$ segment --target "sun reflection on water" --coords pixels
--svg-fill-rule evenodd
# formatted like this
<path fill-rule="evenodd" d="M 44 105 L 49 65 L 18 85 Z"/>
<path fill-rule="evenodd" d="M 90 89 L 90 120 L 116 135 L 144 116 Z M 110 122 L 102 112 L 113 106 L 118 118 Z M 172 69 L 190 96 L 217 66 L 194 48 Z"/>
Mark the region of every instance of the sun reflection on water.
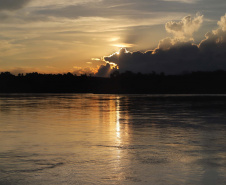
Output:
<path fill-rule="evenodd" d="M 116 135 L 118 140 L 120 141 L 121 140 L 120 125 L 120 101 L 119 97 L 117 97 L 116 104 Z"/>

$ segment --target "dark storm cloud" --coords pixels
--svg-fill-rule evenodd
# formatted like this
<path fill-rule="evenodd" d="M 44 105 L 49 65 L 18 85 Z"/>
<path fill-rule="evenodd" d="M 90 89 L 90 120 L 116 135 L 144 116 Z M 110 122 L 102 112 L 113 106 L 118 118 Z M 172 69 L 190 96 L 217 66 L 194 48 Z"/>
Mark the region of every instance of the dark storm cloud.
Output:
<path fill-rule="evenodd" d="M 154 71 L 159 73 L 164 72 L 168 74 L 180 73 L 184 71 L 189 71 L 198 70 L 196 63 L 199 56 L 199 50 L 197 46 L 190 43 L 179 43 L 175 45 L 168 50 L 157 49 L 154 51 L 148 51 L 144 53 L 139 51 L 135 52 L 126 52 L 123 48 L 120 52 L 120 54 L 115 54 L 109 57 L 105 57 L 106 62 L 107 61 L 116 63 L 118 65 L 121 72 L 130 71 L 135 72 L 150 73 Z"/>
<path fill-rule="evenodd" d="M 25 6 L 30 0 L 0 0 L 0 10 L 14 10 L 19 9 Z"/>
<path fill-rule="evenodd" d="M 105 61 L 110 62 L 117 64 L 121 72 L 127 71 L 147 73 L 150 73 L 154 71 L 159 73 L 163 72 L 167 74 L 179 74 L 184 72 L 201 71 L 226 70 L 226 14 L 218 22 L 219 28 L 210 32 L 206 33 L 206 38 L 198 45 L 192 43 L 192 41 L 183 41 L 177 40 L 170 38 L 166 38 L 159 42 L 159 46 L 154 50 L 145 52 L 144 53 L 139 51 L 133 52 L 129 52 L 125 49 L 121 49 L 119 53 L 115 53 L 108 57 L 104 57 Z"/>
<path fill-rule="evenodd" d="M 98 70 L 98 71 L 95 75 L 99 77 L 108 77 L 110 74 L 114 69 L 111 69 L 111 65 L 108 63 L 105 65 L 101 65 Z"/>

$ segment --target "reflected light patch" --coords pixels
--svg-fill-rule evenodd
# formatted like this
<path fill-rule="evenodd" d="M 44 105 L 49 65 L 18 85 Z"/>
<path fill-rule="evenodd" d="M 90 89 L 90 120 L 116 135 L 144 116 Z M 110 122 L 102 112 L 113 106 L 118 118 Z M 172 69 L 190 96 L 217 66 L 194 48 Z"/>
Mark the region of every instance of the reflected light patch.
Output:
<path fill-rule="evenodd" d="M 121 139 L 120 128 L 120 112 L 119 114 L 120 108 L 119 106 L 120 102 L 119 97 L 117 97 L 116 104 L 116 134 L 118 139 L 120 140 Z"/>

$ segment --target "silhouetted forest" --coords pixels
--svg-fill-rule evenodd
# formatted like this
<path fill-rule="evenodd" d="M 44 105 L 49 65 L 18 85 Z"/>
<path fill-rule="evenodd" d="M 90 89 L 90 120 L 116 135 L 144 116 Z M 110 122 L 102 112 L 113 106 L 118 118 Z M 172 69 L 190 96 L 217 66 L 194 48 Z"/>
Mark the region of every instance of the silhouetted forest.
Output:
<path fill-rule="evenodd" d="M 83 75 L 78 76 L 71 73 L 63 74 L 47 74 L 31 73 L 14 75 L 9 72 L 4 72 L 0 73 L 0 93 L 116 93 L 125 94 L 123 93 L 134 94 L 183 94 L 226 94 L 226 71 L 204 72 L 194 72 L 189 74 L 177 75 L 173 75 L 157 74 L 154 72 L 150 74 L 133 73 L 128 71 L 124 73 L 120 73 L 116 71 L 110 75 L 110 78 L 106 78 Z"/>

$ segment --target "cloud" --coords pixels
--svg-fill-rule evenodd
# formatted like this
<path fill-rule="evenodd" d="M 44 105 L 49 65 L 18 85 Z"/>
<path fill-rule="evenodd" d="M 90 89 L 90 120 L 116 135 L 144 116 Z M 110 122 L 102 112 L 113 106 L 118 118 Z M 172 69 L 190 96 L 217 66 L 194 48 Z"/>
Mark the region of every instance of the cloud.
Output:
<path fill-rule="evenodd" d="M 173 42 L 174 42 L 171 38 L 167 37 L 167 38 L 160 40 L 158 45 L 158 49 L 164 50 L 168 50 L 173 46 Z"/>
<path fill-rule="evenodd" d="M 98 71 L 95 75 L 95 76 L 102 77 L 109 77 L 112 72 L 116 70 L 117 70 L 117 68 L 114 64 L 108 63 L 105 65 L 101 65 L 98 70 Z"/>
<path fill-rule="evenodd" d="M 221 30 L 222 29 L 224 31 L 226 31 L 226 13 L 225 15 L 221 17 L 220 21 L 218 21 L 218 24 Z"/>
<path fill-rule="evenodd" d="M 73 67 L 74 69 L 72 73 L 78 75 L 79 76 L 83 74 L 92 75 L 93 76 L 96 72 L 97 74 L 97 69 L 88 67 L 83 67 L 85 68 L 75 66 Z"/>
<path fill-rule="evenodd" d="M 107 65 L 101 65 L 99 68 L 97 74 L 96 72 L 96 76 L 101 77 L 109 77 L 109 76 L 112 71 L 111 67 L 109 63 L 105 64 Z"/>
<path fill-rule="evenodd" d="M 91 60 L 96 61 L 100 61 L 102 59 L 98 58 L 91 58 Z"/>
<path fill-rule="evenodd" d="M 173 33 L 176 38 L 183 39 L 192 39 L 192 37 L 193 33 L 199 29 L 203 21 L 203 15 L 198 15 L 194 18 L 190 17 L 192 16 L 187 16 L 185 17 L 180 21 L 179 22 L 171 21 L 165 24 L 165 28 L 167 32 L 172 33 Z"/>
<path fill-rule="evenodd" d="M 177 2 L 182 3 L 193 4 L 197 3 L 197 0 L 164 0 L 162 1 L 171 2 Z"/>
<path fill-rule="evenodd" d="M 42 5 L 40 9 L 37 9 L 36 13 L 46 15 L 48 16 L 74 18 L 87 17 L 124 18 L 135 19 L 153 18 L 158 16 L 154 14 L 162 15 L 162 19 L 164 17 L 163 12 L 168 14 L 173 14 L 191 11 L 186 9 L 189 9 L 195 8 L 191 5 L 195 3 L 187 3 L 192 1 L 193 0 L 187 1 L 167 1 L 151 0 L 153 1 L 147 0 L 129 0 L 131 1 L 125 0 L 99 0 L 97 1 L 91 0 L 87 2 L 80 3 L 82 2 L 73 1 L 59 2 L 51 1 L 47 3 L 35 3 L 36 6 Z M 185 8 L 184 3 L 186 3 L 186 7 Z"/>
<path fill-rule="evenodd" d="M 19 9 L 23 7 L 29 2 L 31 1 L 29 0 L 0 0 L 0 10 L 14 10 Z"/>
<path fill-rule="evenodd" d="M 104 59 L 108 64 L 101 66 L 99 70 L 103 70 L 106 69 L 110 70 L 109 66 L 109 62 L 117 64 L 120 72 L 130 71 L 135 72 L 150 73 L 154 71 L 159 73 L 163 72 L 167 74 L 180 74 L 184 72 L 201 71 L 226 70 L 226 13 L 218 22 L 218 27 L 217 29 L 207 33 L 205 36 L 206 38 L 199 43 L 201 44 L 194 44 L 192 40 L 177 39 L 177 37 L 170 38 L 166 38 L 160 41 L 158 46 L 156 49 L 144 52 L 137 51 L 133 52 L 130 52 L 125 49 L 121 49 L 118 53 L 115 53 L 107 57 L 104 57 Z M 191 36 L 193 32 L 199 28 L 202 21 L 202 16 L 197 16 L 196 18 L 186 17 L 181 21 L 177 22 L 171 22 L 167 24 L 166 29 L 169 29 L 175 36 L 175 33 L 181 32 L 183 36 L 187 35 Z"/>
<path fill-rule="evenodd" d="M 74 5 L 85 4 L 89 3 L 103 1 L 101 0 L 62 0 L 64 1 L 60 0 L 47 0 L 43 1 L 37 0 L 32 0 L 30 4 L 29 2 L 29 7 L 46 7 L 44 8 L 48 7 L 50 9 L 56 7 L 62 7 Z"/>

